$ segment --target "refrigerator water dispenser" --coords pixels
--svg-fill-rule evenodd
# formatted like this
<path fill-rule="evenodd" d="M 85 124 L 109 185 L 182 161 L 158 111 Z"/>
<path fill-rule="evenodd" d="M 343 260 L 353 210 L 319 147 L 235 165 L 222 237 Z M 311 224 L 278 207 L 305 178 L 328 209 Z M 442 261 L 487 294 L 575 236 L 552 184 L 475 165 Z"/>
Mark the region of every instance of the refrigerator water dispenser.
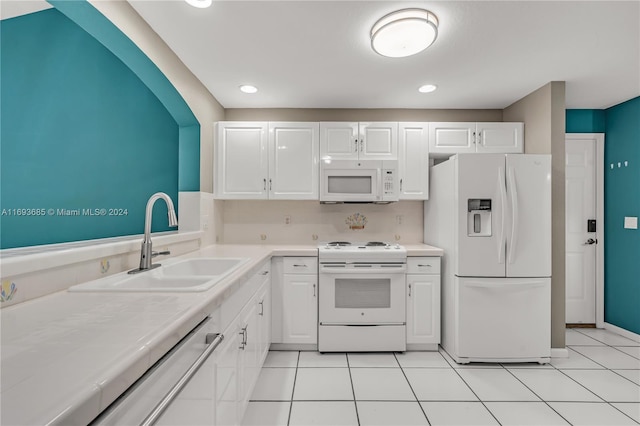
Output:
<path fill-rule="evenodd" d="M 468 236 L 482 237 L 483 236 L 491 236 L 491 199 L 468 199 L 468 219 L 467 223 L 468 229 Z"/>

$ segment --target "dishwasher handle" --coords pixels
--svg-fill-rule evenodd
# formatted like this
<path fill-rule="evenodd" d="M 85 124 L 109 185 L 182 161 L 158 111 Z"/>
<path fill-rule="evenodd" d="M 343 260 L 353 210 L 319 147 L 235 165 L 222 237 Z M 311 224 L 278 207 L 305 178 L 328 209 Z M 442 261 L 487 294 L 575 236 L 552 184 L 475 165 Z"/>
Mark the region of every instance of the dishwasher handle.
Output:
<path fill-rule="evenodd" d="M 210 333 L 206 335 L 205 342 L 207 346 L 203 352 L 189 368 L 185 373 L 143 421 L 140 426 L 150 426 L 155 424 L 164 412 L 199 369 L 207 360 L 224 339 L 224 335 L 220 333 Z"/>

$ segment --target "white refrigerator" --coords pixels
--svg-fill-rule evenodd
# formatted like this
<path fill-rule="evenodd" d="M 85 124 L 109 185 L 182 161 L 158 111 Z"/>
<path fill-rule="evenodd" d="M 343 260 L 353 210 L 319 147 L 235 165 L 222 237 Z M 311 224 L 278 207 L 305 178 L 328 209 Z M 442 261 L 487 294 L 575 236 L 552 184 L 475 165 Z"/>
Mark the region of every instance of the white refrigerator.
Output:
<path fill-rule="evenodd" d="M 442 345 L 457 363 L 480 362 L 550 362 L 551 343 L 551 157 L 547 155 L 517 154 L 458 154 L 430 169 L 430 199 L 425 202 L 425 231 L 424 242 L 445 249 L 442 264 Z"/>

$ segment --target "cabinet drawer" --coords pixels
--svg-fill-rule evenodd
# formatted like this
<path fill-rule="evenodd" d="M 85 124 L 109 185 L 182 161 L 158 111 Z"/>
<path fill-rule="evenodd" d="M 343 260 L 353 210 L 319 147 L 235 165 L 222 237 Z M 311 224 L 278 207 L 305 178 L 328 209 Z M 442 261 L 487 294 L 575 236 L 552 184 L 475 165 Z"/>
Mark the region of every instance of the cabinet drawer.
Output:
<path fill-rule="evenodd" d="M 317 257 L 284 257 L 283 268 L 284 274 L 316 274 L 318 268 Z"/>
<path fill-rule="evenodd" d="M 440 257 L 407 257 L 407 274 L 440 274 Z"/>

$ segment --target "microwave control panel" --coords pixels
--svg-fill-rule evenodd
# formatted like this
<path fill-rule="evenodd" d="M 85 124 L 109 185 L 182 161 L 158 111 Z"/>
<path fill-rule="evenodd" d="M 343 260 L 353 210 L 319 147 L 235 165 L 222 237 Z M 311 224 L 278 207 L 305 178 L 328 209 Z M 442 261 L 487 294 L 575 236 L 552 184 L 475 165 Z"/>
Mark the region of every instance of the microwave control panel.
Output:
<path fill-rule="evenodd" d="M 394 171 L 392 170 L 383 170 L 383 192 L 385 195 L 394 193 Z"/>

